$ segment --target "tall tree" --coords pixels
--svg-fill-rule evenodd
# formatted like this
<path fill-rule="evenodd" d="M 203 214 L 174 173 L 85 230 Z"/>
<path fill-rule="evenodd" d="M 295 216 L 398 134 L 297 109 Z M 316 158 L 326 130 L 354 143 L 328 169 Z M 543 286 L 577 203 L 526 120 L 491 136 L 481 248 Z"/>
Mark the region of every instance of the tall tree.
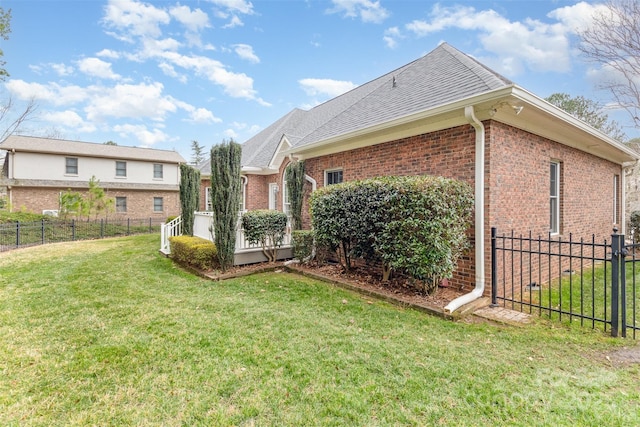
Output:
<path fill-rule="evenodd" d="M 193 236 L 194 216 L 194 212 L 199 209 L 200 199 L 200 171 L 186 164 L 180 164 L 180 192 L 181 212 L 183 228 L 183 234 L 189 235 Z"/>
<path fill-rule="evenodd" d="M 211 152 L 211 197 L 213 216 L 214 239 L 217 249 L 218 260 L 222 270 L 224 271 L 233 264 L 235 251 L 236 237 L 236 230 L 239 219 L 239 214 L 241 199 L 241 145 L 231 140 L 212 147 Z"/>
<path fill-rule="evenodd" d="M 4 8 L 0 7 L 0 37 L 5 40 L 8 40 L 11 30 L 10 26 L 11 14 L 11 9 L 5 11 Z M 3 80 L 10 75 L 4 67 L 6 65 L 6 61 L 0 59 L 0 80 Z M 0 58 L 4 57 L 4 52 L 0 48 Z"/>
<path fill-rule="evenodd" d="M 204 146 L 201 146 L 197 140 L 193 140 L 191 145 L 192 153 L 192 163 L 197 166 L 204 161 L 205 157 Z"/>
<path fill-rule="evenodd" d="M 588 60 L 601 65 L 604 71 L 608 72 L 609 77 L 600 84 L 601 88 L 609 91 L 618 105 L 626 110 L 636 125 L 640 127 L 640 3 L 636 0 L 607 0 L 603 7 L 599 7 L 592 18 L 591 25 L 579 33 L 581 41 L 578 47 Z"/>
<path fill-rule="evenodd" d="M 302 208 L 304 196 L 305 170 L 304 161 L 295 161 L 288 165 L 285 170 L 285 177 L 290 204 L 292 224 L 292 229 L 297 230 L 302 230 Z"/>
<path fill-rule="evenodd" d="M 6 100 L 0 103 L 0 129 L 0 142 L 10 135 L 19 131 L 22 124 L 30 118 L 35 112 L 37 105 L 33 97 L 27 103 L 25 109 L 11 120 L 15 107 L 13 99 L 10 95 Z M 0 39 L 8 40 L 11 30 L 10 26 L 11 16 L 11 9 L 6 11 L 0 6 Z M 6 63 L 3 59 L 4 53 L 0 48 L 0 82 L 10 75 L 5 67 Z"/>
<path fill-rule="evenodd" d="M 626 141 L 626 136 L 620 125 L 614 120 L 609 120 L 608 115 L 604 113 L 602 105 L 597 102 L 581 96 L 572 97 L 565 93 L 554 93 L 545 99 L 575 117 L 587 123 L 593 127 L 622 142 Z"/>

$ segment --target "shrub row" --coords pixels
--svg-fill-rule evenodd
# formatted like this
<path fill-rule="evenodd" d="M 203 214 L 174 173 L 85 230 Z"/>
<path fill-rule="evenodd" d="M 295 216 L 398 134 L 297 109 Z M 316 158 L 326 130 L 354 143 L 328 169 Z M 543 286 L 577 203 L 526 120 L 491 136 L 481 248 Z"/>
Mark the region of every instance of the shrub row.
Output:
<path fill-rule="evenodd" d="M 182 236 L 169 237 L 171 253 L 171 257 L 177 262 L 183 265 L 193 267 L 202 270 L 209 270 L 218 267 L 217 258 L 217 250 L 215 244 L 205 239 L 197 237 L 182 235 Z"/>
<path fill-rule="evenodd" d="M 431 176 L 410 177 L 384 177 L 344 183 L 325 187 L 313 193 L 311 197 L 311 215 L 317 245 L 326 245 L 337 253 L 345 270 L 350 270 L 353 258 L 360 258 L 372 262 L 380 262 L 383 267 L 383 280 L 387 280 L 392 271 L 400 271 L 424 282 L 422 286 L 428 292 L 432 291 L 442 278 L 451 277 L 458 259 L 468 246 L 466 231 L 470 227 L 473 210 L 473 191 L 469 185 L 461 181 Z"/>

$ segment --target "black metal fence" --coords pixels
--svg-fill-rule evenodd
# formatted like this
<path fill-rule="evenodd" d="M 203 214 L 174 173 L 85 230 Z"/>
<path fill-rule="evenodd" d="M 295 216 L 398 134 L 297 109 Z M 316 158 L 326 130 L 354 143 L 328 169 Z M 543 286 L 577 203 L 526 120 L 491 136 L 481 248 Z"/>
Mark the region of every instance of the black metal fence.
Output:
<path fill-rule="evenodd" d="M 0 224 L 0 252 L 22 247 L 69 241 L 97 239 L 136 234 L 157 233 L 164 222 L 164 218 L 147 218 L 143 219 L 121 218 L 85 220 L 71 220 L 67 221 L 57 220 L 44 220 L 33 222 L 16 222 Z"/>
<path fill-rule="evenodd" d="M 494 306 L 500 305 L 513 309 L 572 323 L 577 322 L 581 325 L 610 331 L 612 336 L 625 335 L 631 330 L 634 339 L 640 329 L 636 277 L 640 278 L 640 244 L 625 245 L 623 236 L 614 231 L 611 240 L 596 241 L 595 235 L 588 239 L 574 240 L 572 234 L 567 241 L 550 236 L 514 235 L 498 235 L 497 229 L 491 228 L 491 266 L 492 302 Z"/>

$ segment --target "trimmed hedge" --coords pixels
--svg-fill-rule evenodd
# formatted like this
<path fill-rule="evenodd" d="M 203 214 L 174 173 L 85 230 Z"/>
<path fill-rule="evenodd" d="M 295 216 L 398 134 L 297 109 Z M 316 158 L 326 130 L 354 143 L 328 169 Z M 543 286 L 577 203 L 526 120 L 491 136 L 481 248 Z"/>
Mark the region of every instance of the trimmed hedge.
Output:
<path fill-rule="evenodd" d="M 193 267 L 202 270 L 210 270 L 218 267 L 217 256 L 217 250 L 215 244 L 208 240 L 198 237 L 182 235 L 182 236 L 169 237 L 171 253 L 171 257 L 180 264 Z"/>
<path fill-rule="evenodd" d="M 431 176 L 416 176 L 412 177 L 384 177 L 343 183 L 322 188 L 313 193 L 311 199 L 312 222 L 318 245 L 326 245 L 337 252 L 344 268 L 349 271 L 354 257 L 381 263 L 383 267 L 383 280 L 387 280 L 392 271 L 400 271 L 422 281 L 422 288 L 428 292 L 433 291 L 441 279 L 451 277 L 458 260 L 468 246 L 467 231 L 471 224 L 474 205 L 472 187 L 461 181 Z"/>
<path fill-rule="evenodd" d="M 277 249 L 281 246 L 286 233 L 287 221 L 287 215 L 283 212 L 271 210 L 251 210 L 242 215 L 242 225 L 245 237 L 251 244 L 260 244 L 265 255 L 270 262 L 275 262 L 277 258 Z"/>

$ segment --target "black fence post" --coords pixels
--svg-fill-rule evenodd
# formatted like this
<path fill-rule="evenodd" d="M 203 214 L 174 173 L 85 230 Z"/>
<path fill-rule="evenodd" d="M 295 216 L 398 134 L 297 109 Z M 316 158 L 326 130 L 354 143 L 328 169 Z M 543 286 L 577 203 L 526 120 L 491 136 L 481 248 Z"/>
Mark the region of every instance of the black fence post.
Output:
<path fill-rule="evenodd" d="M 72 219 L 71 223 L 72 235 L 72 241 L 75 241 L 76 239 L 76 234 L 75 219 Z"/>
<path fill-rule="evenodd" d="M 41 241 L 44 246 L 45 243 L 45 221 L 43 218 L 41 221 Z"/>
<path fill-rule="evenodd" d="M 130 218 L 127 218 L 127 235 L 130 235 Z"/>
<path fill-rule="evenodd" d="M 100 237 L 101 239 L 104 238 L 104 219 L 101 219 L 100 222 Z"/>
<path fill-rule="evenodd" d="M 612 277 L 611 284 L 611 337 L 618 337 L 618 324 L 619 312 L 618 314 L 619 300 L 618 296 L 619 290 L 619 264 L 621 252 L 621 237 L 618 233 L 618 229 L 614 227 L 611 242 L 611 261 L 612 265 L 611 272 Z"/>
<path fill-rule="evenodd" d="M 16 247 L 19 247 L 20 245 L 20 222 L 18 221 L 16 221 Z"/>
<path fill-rule="evenodd" d="M 496 257 L 497 253 L 496 244 L 496 239 L 497 231 L 496 227 L 492 227 L 491 230 L 491 289 L 492 297 L 491 307 L 498 307 L 497 298 L 497 264 Z"/>

